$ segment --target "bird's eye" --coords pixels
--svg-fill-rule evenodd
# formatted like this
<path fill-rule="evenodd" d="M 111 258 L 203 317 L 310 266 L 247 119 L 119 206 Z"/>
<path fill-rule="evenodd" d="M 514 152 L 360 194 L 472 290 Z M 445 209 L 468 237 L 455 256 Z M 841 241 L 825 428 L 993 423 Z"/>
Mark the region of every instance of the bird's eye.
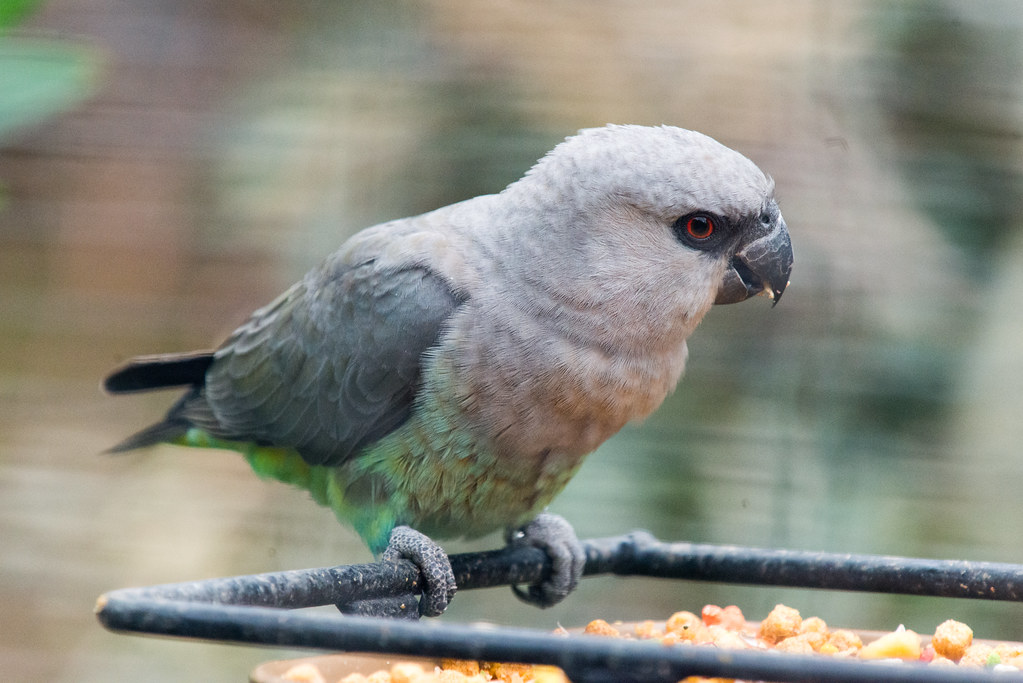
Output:
<path fill-rule="evenodd" d="M 698 249 L 702 252 L 708 252 L 726 242 L 731 230 L 727 220 L 719 215 L 702 212 L 687 214 L 678 219 L 672 224 L 671 229 L 678 241 Z"/>
<path fill-rule="evenodd" d="M 688 236 L 695 240 L 702 241 L 711 237 L 715 230 L 715 226 L 712 219 L 704 215 L 697 215 L 686 218 L 685 225 L 685 230 Z"/>
<path fill-rule="evenodd" d="M 672 230 L 677 240 L 692 247 L 702 250 L 712 249 L 721 242 L 721 238 L 728 234 L 728 223 L 719 216 L 702 212 L 698 212 L 683 216 L 677 219 L 672 226 Z"/>

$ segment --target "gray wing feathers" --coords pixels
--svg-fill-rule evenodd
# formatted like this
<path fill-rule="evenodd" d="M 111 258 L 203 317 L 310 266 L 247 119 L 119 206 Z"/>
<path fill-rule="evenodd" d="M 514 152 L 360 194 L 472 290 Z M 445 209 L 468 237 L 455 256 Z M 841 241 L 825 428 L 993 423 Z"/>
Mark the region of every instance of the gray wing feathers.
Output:
<path fill-rule="evenodd" d="M 408 417 L 419 381 L 422 354 L 436 342 L 446 321 L 461 302 L 444 280 L 422 266 L 398 270 L 381 270 L 373 262 L 346 269 L 328 266 L 309 275 L 268 306 L 258 311 L 216 352 L 215 361 L 207 373 L 205 387 L 181 407 L 182 416 L 218 437 L 295 447 L 310 464 L 336 465 L 344 461 L 365 445 L 393 430 Z"/>

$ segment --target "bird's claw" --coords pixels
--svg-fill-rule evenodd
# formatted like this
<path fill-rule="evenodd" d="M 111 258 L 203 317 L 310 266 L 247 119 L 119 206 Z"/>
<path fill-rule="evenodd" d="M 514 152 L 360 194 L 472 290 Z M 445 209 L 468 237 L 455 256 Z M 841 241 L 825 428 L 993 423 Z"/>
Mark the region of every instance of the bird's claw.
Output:
<path fill-rule="evenodd" d="M 508 534 L 508 545 L 524 545 L 537 547 L 545 551 L 551 559 L 551 574 L 540 583 L 523 588 L 516 586 L 512 587 L 514 594 L 525 602 L 543 608 L 552 606 L 562 600 L 575 589 L 582 575 L 586 559 L 585 550 L 568 521 L 558 515 L 550 513 L 541 513 L 532 522 Z"/>
<path fill-rule="evenodd" d="M 407 526 L 397 526 L 391 532 L 388 545 L 381 555 L 383 561 L 411 560 L 418 568 L 423 582 L 422 593 L 419 602 L 419 612 L 421 616 L 438 616 L 444 612 L 456 590 L 455 578 L 447 554 L 433 541 L 425 535 Z"/>

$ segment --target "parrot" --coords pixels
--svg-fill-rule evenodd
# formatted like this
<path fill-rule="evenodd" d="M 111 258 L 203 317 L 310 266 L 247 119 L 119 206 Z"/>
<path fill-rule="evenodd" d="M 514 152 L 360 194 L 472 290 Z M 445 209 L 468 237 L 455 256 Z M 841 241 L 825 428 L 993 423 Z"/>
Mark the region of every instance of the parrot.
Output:
<path fill-rule="evenodd" d="M 424 580 L 417 611 L 425 617 L 443 613 L 457 588 L 448 557 L 434 539 L 475 538 L 504 529 L 508 543 L 540 547 L 550 559 L 551 573 L 535 586 L 513 587 L 520 598 L 543 608 L 558 603 L 578 585 L 586 555 L 568 520 L 546 510 L 589 454 L 626 424 L 650 416 L 677 386 L 688 359 L 687 339 L 710 308 L 764 294 L 777 304 L 788 284 L 793 262 L 791 238 L 774 195 L 774 181 L 743 155 L 703 134 L 676 126 L 610 125 L 582 130 L 559 143 L 505 190 L 363 229 L 272 302 L 254 312 L 216 350 L 135 357 L 106 376 L 103 388 L 114 394 L 173 388 L 185 391 L 162 419 L 109 449 L 118 453 L 162 443 L 238 451 L 259 476 L 301 487 L 360 535 L 378 561 L 412 560 Z"/>

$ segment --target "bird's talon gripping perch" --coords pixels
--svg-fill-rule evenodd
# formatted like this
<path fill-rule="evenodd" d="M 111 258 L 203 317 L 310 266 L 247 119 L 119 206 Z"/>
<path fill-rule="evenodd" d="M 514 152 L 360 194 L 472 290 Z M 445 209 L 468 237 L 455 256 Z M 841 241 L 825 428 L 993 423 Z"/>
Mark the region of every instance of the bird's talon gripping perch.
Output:
<path fill-rule="evenodd" d="M 407 526 L 397 526 L 391 532 L 388 545 L 381 555 L 383 561 L 394 561 L 405 559 L 412 561 L 419 569 L 423 584 L 419 607 L 419 615 L 429 617 L 438 616 L 444 612 L 456 590 L 455 578 L 447 554 L 433 541 L 425 535 Z"/>
<path fill-rule="evenodd" d="M 552 567 L 550 575 L 540 583 L 524 588 L 512 586 L 514 594 L 526 603 L 543 608 L 553 606 L 569 595 L 576 587 L 582 575 L 586 560 L 585 550 L 568 521 L 556 514 L 543 513 L 522 528 L 513 530 L 507 536 L 509 545 L 524 545 L 537 547 L 545 551 L 551 559 Z"/>

